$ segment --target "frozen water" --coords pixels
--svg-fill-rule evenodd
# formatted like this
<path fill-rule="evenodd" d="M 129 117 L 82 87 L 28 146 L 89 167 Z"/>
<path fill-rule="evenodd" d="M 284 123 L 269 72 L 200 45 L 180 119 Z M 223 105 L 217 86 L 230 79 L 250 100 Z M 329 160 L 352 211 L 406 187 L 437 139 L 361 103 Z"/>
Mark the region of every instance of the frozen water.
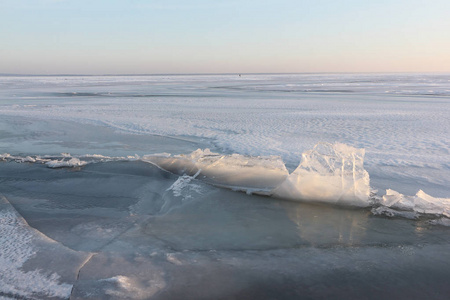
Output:
<path fill-rule="evenodd" d="M 2 94 L 0 129 L 3 133 L 0 152 L 32 154 L 58 154 L 65 151 L 79 155 L 94 153 L 111 156 L 143 155 L 155 152 L 187 153 L 198 148 L 210 148 L 220 153 L 259 156 L 281 156 L 290 170 L 297 166 L 302 153 L 312 148 L 319 142 L 342 143 L 366 150 L 365 166 L 370 174 L 373 187 L 379 190 L 393 188 L 404 194 L 414 194 L 419 188 L 436 197 L 448 197 L 450 144 L 447 137 L 450 130 L 448 98 L 450 94 L 448 74 L 293 74 L 289 75 L 249 75 L 240 78 L 232 75 L 190 76 L 86 77 L 1 77 Z M 207 145 L 191 149 L 169 149 L 168 141 L 150 141 L 149 134 L 168 136 L 183 140 L 198 141 Z M 94 129 L 85 124 L 99 124 Z M 138 137 L 122 133 L 139 133 Z M 398 186 L 393 187 L 389 185 L 393 180 Z M 108 127 L 122 132 L 111 131 Z M 157 144 L 167 146 L 157 148 Z"/>
<path fill-rule="evenodd" d="M 88 255 L 70 250 L 51 240 L 29 226 L 17 213 L 7 200 L 0 193 L 0 295 L 15 298 L 63 299 L 67 299 L 69 297 L 79 269 Z"/>
<path fill-rule="evenodd" d="M 367 206 L 370 204 L 369 200 L 370 192 L 369 175 L 363 166 L 364 158 L 364 149 L 358 149 L 342 144 L 326 144 L 322 143 L 317 145 L 313 149 L 302 154 L 302 160 L 298 168 L 280 185 L 274 190 L 274 196 L 294 200 L 311 200 L 357 206 Z"/>
<path fill-rule="evenodd" d="M 430 214 L 448 217 L 450 217 L 450 198 L 447 199 L 443 198 L 436 198 L 426 194 L 420 189 L 415 196 L 406 196 L 395 191 L 390 189 L 385 192 L 387 193 L 382 198 L 381 204 L 387 207 L 398 209 L 398 210 L 413 211 L 423 214 Z"/>
<path fill-rule="evenodd" d="M 12 298 L 205 299 L 387 298 L 404 299 L 447 299 L 450 292 L 449 220 L 450 152 L 450 76 L 446 74 L 319 74 L 245 75 L 241 77 L 230 75 L 166 76 L 44 77 L 0 76 L 0 192 L 8 199 L 0 209 L 1 253 L 0 298 Z"/>
<path fill-rule="evenodd" d="M 46 165 L 51 168 L 71 167 L 78 167 L 83 166 L 87 164 L 85 161 L 81 161 L 77 158 L 72 158 L 68 160 L 61 159 L 63 160 L 52 160 L 47 162 Z"/>
<path fill-rule="evenodd" d="M 145 156 L 143 160 L 153 163 L 162 168 L 176 174 L 185 174 L 192 175 L 197 174 L 201 179 L 214 185 L 249 192 L 255 192 L 269 194 L 278 185 L 287 178 L 288 172 L 281 158 L 276 156 L 260 156 L 256 157 L 240 155 L 241 154 L 224 155 L 213 153 L 208 149 L 203 150 L 199 149 L 188 155 L 167 156 L 151 155 Z"/>
<path fill-rule="evenodd" d="M 429 224 L 427 219 L 414 220 L 373 217 L 366 209 L 351 209 L 329 205 L 284 201 L 217 188 L 191 177 L 172 175 L 150 164 L 139 161 L 119 161 L 90 164 L 75 172 L 71 169 L 50 169 L 41 164 L 3 163 L 0 169 L 0 181 L 2 189 L 16 208 L 34 228 L 73 249 L 96 253 L 81 267 L 71 295 L 74 299 L 107 297 L 119 299 L 125 296 L 136 299 L 149 298 L 161 299 L 230 298 L 237 297 L 267 299 L 276 296 L 282 299 L 304 296 L 321 297 L 334 292 L 345 298 L 371 294 L 375 299 L 382 295 L 411 297 L 429 295 L 431 289 L 438 292 L 431 298 L 444 299 L 448 291 L 449 254 L 447 250 L 450 243 L 447 227 Z M 63 270 L 63 263 L 52 262 L 52 268 Z M 404 279 L 409 283 L 405 287 L 399 286 Z M 204 289 L 205 285 L 218 288 Z"/>
<path fill-rule="evenodd" d="M 289 173 L 280 157 L 273 156 L 269 157 L 253 157 L 236 154 L 228 155 L 221 155 L 217 153 L 212 153 L 209 149 L 203 150 L 197 150 L 188 155 L 180 155 L 172 157 L 168 155 L 158 156 L 144 156 L 144 161 L 151 162 L 164 169 L 176 174 L 200 175 L 199 178 L 214 185 L 252 193 L 266 194 L 285 199 L 305 201 L 315 201 L 344 204 L 355 206 L 369 206 L 370 191 L 369 176 L 363 165 L 364 157 L 364 149 L 358 149 L 342 144 L 336 144 L 320 143 L 311 150 L 302 154 L 302 161 L 295 171 L 290 174 Z"/>
<path fill-rule="evenodd" d="M 253 157 L 236 154 L 226 155 L 211 152 L 210 149 L 203 150 L 199 149 L 187 155 L 172 155 L 167 153 L 143 156 L 141 160 L 138 156 L 118 157 L 108 157 L 101 155 L 81 155 L 91 163 L 112 162 L 118 161 L 127 162 L 139 160 L 149 162 L 162 169 L 181 176 L 166 191 L 172 191 L 174 196 L 181 197 L 184 201 L 193 197 L 191 192 L 201 193 L 202 187 L 192 182 L 196 178 L 215 186 L 228 188 L 232 190 L 271 196 L 278 198 L 297 201 L 322 202 L 342 205 L 363 207 L 373 205 L 378 206 L 371 211 L 375 214 L 382 214 L 390 216 L 402 216 L 408 218 L 416 218 L 421 214 L 426 214 L 446 217 L 450 216 L 449 199 L 432 197 L 420 190 L 415 196 L 406 196 L 390 189 L 381 198 L 372 194 L 368 172 L 364 168 L 364 149 L 357 149 L 344 144 L 336 144 L 320 143 L 311 150 L 303 153 L 301 163 L 293 173 L 289 173 L 280 157 Z M 74 167 L 82 167 L 88 163 L 70 155 L 62 152 L 62 159 L 53 159 L 28 156 L 24 157 L 3 154 L 2 159 L 8 161 L 36 163 L 44 163 L 51 168 Z M 174 204 L 167 202 L 163 209 Z"/>

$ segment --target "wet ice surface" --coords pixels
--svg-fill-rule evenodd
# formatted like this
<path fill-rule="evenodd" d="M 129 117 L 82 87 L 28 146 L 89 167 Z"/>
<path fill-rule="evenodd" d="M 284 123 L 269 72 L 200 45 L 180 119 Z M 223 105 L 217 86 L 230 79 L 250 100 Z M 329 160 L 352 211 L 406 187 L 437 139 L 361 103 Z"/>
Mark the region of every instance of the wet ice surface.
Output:
<path fill-rule="evenodd" d="M 0 213 L 0 298 L 56 298 L 207 299 L 378 298 L 446 299 L 450 293 L 449 174 L 449 77 L 445 75 L 339 75 L 167 76 L 119 77 L 0 77 L 0 193 L 3 198 Z M 331 156 L 329 150 L 341 143 L 343 151 Z M 366 198 L 369 186 L 378 190 L 376 197 Z M 327 146 L 316 152 L 310 150 L 319 142 Z M 307 163 L 300 164 L 301 153 L 306 153 Z M 323 165 L 308 163 L 317 156 Z M 366 148 L 363 168 L 360 149 Z M 274 193 L 281 185 L 284 193 Z M 358 206 L 354 200 L 365 200 Z"/>
<path fill-rule="evenodd" d="M 32 297 L 45 298 L 49 297 L 58 298 L 69 298 L 79 270 L 90 255 L 82 252 L 73 251 L 57 242 L 48 238 L 38 231 L 28 226 L 27 222 L 19 215 L 4 196 L 0 195 L 0 269 L 1 273 L 0 280 L 0 296 L 7 298 L 25 298 Z"/>
<path fill-rule="evenodd" d="M 446 299 L 449 291 L 450 237 L 447 227 L 429 224 L 427 217 L 416 220 L 376 217 L 369 210 L 284 201 L 216 188 L 197 179 L 185 180 L 145 162 L 130 162 L 111 162 L 87 165 L 80 170 L 47 168 L 43 165 L 31 164 L 2 163 L 0 170 L 0 182 L 3 194 L 32 227 L 64 246 L 72 249 L 83 255 L 93 255 L 79 273 L 72 290 L 72 299 L 92 298 L 179 299 L 243 298 L 286 299 L 301 297 L 359 297 L 372 298 L 385 297 Z M 52 262 L 43 269 L 65 270 L 68 264 L 78 262 L 79 258 L 56 253 Z M 9 241 L 9 245 L 23 247 L 14 241 Z M 36 262 L 28 263 L 35 269 Z"/>

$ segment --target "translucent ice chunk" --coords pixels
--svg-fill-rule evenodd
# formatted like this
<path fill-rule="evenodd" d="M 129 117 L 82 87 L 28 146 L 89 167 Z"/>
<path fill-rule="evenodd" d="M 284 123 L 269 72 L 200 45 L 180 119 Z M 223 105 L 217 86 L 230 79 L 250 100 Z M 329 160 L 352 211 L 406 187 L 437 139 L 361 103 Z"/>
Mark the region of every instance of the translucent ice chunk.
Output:
<path fill-rule="evenodd" d="M 61 160 L 52 160 L 47 162 L 46 165 L 50 168 L 55 168 L 72 167 L 76 167 L 83 166 L 87 164 L 88 163 L 77 158 L 72 158 L 68 160 L 63 159 Z"/>
<path fill-rule="evenodd" d="M 369 175 L 363 167 L 364 149 L 359 149 L 343 144 L 320 143 L 311 150 L 303 153 L 301 164 L 290 176 L 280 156 L 260 156 L 254 157 L 237 154 L 225 155 L 214 153 L 207 149 L 203 150 L 199 149 L 187 155 L 168 156 L 164 155 L 145 156 L 143 160 L 153 163 L 166 170 L 180 175 L 187 174 L 192 176 L 200 171 L 198 178 L 215 185 L 245 191 L 249 193 L 255 192 L 292 200 L 318 201 L 360 206 L 368 206 L 370 192 Z"/>
<path fill-rule="evenodd" d="M 252 191 L 263 193 L 268 193 L 287 178 L 288 172 L 281 158 L 277 156 L 260 156 L 254 157 L 237 154 L 227 155 L 223 155 L 212 152 L 208 149 L 203 150 L 199 149 L 189 154 L 170 157 L 166 155 L 162 156 L 147 156 L 143 158 L 144 161 L 151 162 L 164 169 L 179 175 L 186 174 L 192 176 L 199 172 L 198 178 L 215 185 L 239 190 Z"/>
<path fill-rule="evenodd" d="M 364 149 L 359 149 L 343 144 L 318 143 L 312 150 L 307 151 L 302 154 L 302 161 L 295 171 L 279 186 L 274 191 L 274 196 L 284 198 L 295 200 L 317 201 L 359 206 L 368 206 L 370 193 L 369 176 L 368 172 L 363 168 L 364 153 Z"/>
<path fill-rule="evenodd" d="M 0 154 L 0 160 L 6 160 L 12 156 L 8 153 L 3 153 L 5 154 Z"/>
<path fill-rule="evenodd" d="M 382 198 L 381 205 L 395 209 L 409 211 L 413 211 L 424 214 L 432 214 L 445 216 L 450 218 L 450 198 L 436 198 L 431 196 L 420 190 L 413 196 L 408 196 L 401 194 L 394 190 L 388 189 L 385 194 Z"/>
<path fill-rule="evenodd" d="M 166 191 L 171 191 L 174 197 L 181 197 L 183 201 L 193 198 L 192 193 L 201 194 L 202 186 L 198 184 L 193 183 L 192 181 L 197 177 L 200 172 L 200 169 L 194 176 L 184 175 L 179 177 Z"/>

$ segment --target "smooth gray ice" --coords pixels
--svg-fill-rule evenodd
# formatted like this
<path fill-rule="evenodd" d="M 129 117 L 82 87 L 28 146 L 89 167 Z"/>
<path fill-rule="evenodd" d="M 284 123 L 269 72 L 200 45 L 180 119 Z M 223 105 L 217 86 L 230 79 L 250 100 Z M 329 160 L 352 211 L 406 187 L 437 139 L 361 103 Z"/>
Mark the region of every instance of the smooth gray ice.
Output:
<path fill-rule="evenodd" d="M 384 297 L 419 298 L 430 296 L 444 300 L 449 291 L 448 281 L 450 236 L 447 227 L 430 225 L 425 217 L 421 220 L 395 219 L 373 216 L 368 209 L 348 208 L 284 201 L 216 188 L 195 179 L 187 180 L 175 190 L 170 188 L 182 178 L 147 163 L 137 162 L 109 162 L 88 165 L 79 170 L 67 169 L 52 169 L 36 164 L 1 163 L 0 180 L 3 195 L 31 226 L 65 247 L 80 254 L 71 258 L 64 253 L 53 254 L 56 259 L 44 267 L 40 261 L 28 261 L 28 268 L 67 270 L 68 264 L 79 261 L 78 256 L 90 257 L 79 272 L 77 268 L 72 269 L 72 284 L 71 299 L 100 298 L 170 299 L 253 298 L 267 299 L 318 298 L 348 298 L 363 297 L 369 299 Z"/>

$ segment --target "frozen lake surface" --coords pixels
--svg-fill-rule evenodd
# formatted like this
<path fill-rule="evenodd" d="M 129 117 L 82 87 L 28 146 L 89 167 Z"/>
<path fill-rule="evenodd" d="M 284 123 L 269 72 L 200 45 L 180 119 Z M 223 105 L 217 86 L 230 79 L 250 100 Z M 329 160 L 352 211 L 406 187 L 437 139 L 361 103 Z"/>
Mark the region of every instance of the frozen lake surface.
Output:
<path fill-rule="evenodd" d="M 120 299 L 245 299 L 351 298 L 448 299 L 450 287 L 450 74 L 289 74 L 285 75 L 231 75 L 0 77 L 0 298 L 59 299 L 115 298 Z"/>

